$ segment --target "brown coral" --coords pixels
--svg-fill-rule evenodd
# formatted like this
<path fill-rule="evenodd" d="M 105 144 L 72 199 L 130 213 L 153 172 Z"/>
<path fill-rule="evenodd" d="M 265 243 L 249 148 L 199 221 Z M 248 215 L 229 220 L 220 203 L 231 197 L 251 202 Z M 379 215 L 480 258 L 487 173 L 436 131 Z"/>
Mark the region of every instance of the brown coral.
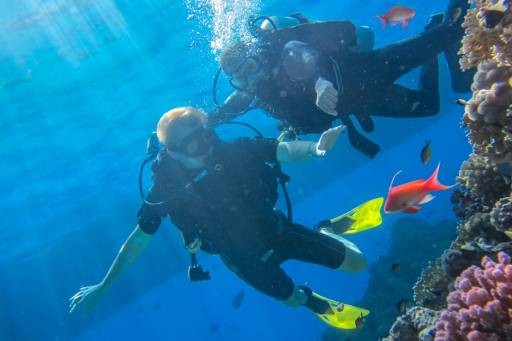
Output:
<path fill-rule="evenodd" d="M 460 189 L 454 195 L 454 202 L 462 212 L 459 216 L 467 217 L 477 212 L 489 212 L 497 200 L 509 193 L 509 187 L 502 175 L 497 172 L 496 167 L 490 163 L 488 157 L 473 153 L 468 160 L 464 161 L 459 172 L 457 179 Z"/>
<path fill-rule="evenodd" d="M 496 202 L 492 211 L 491 212 L 491 224 L 499 231 L 506 231 L 512 229 L 512 197 L 508 196 L 510 197 L 505 197 Z"/>

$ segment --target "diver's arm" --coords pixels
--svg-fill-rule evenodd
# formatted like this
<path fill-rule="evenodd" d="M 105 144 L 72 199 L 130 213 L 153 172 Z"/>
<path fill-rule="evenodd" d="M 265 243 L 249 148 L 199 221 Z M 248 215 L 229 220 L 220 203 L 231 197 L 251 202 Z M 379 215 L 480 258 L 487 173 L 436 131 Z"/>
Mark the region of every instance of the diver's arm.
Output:
<path fill-rule="evenodd" d="M 144 232 L 137 226 L 124 243 L 118 253 L 114 261 L 103 280 L 99 284 L 81 287 L 79 291 L 75 295 L 70 298 L 70 313 L 72 313 L 79 308 L 84 311 L 88 311 L 94 307 L 102 298 L 106 292 L 119 277 L 137 260 L 150 243 L 151 239 L 151 235 Z"/>
<path fill-rule="evenodd" d="M 107 289 L 136 261 L 147 247 L 152 239 L 152 235 L 146 233 L 137 225 L 123 245 L 121 247 L 113 263 L 101 283 L 104 288 Z"/>
<path fill-rule="evenodd" d="M 254 94 L 246 91 L 234 91 L 225 101 L 222 105 L 215 109 L 213 113 L 210 114 L 208 118 L 210 126 L 215 126 L 223 122 L 226 122 L 244 113 L 251 108 L 251 105 L 255 98 Z"/>
<path fill-rule="evenodd" d="M 278 162 L 297 162 L 306 161 L 317 156 L 323 156 L 333 148 L 341 133 L 346 127 L 341 125 L 334 128 L 329 129 L 322 134 L 318 142 L 308 141 L 301 141 L 279 142 L 277 149 L 277 158 Z"/>

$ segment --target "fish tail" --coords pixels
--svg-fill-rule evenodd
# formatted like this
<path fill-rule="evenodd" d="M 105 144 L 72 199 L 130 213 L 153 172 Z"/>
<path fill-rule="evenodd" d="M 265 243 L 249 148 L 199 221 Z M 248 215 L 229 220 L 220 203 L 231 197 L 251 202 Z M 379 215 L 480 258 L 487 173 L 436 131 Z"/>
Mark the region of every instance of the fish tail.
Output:
<path fill-rule="evenodd" d="M 428 191 L 442 190 L 446 190 L 451 188 L 455 186 L 455 185 L 448 186 L 441 184 L 438 180 L 438 175 L 440 167 L 440 163 L 439 163 L 434 172 L 425 182 L 426 188 L 424 188 Z"/>
<path fill-rule="evenodd" d="M 384 16 L 377 15 L 376 17 L 380 20 L 383 29 L 387 27 L 388 21 L 386 17 Z"/>

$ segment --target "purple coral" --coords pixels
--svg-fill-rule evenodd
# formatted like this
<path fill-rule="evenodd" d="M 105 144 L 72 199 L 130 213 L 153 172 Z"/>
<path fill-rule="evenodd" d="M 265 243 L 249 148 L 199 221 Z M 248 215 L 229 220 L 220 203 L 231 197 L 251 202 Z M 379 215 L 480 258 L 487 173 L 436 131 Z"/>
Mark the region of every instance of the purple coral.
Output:
<path fill-rule="evenodd" d="M 510 256 L 503 252 L 499 252 L 497 264 L 488 257 L 484 257 L 481 263 L 483 268 L 472 266 L 465 270 L 455 281 L 455 288 L 447 298 L 448 308 L 441 313 L 440 318 L 436 324 L 435 341 L 501 341 L 512 340 L 512 266 Z"/>

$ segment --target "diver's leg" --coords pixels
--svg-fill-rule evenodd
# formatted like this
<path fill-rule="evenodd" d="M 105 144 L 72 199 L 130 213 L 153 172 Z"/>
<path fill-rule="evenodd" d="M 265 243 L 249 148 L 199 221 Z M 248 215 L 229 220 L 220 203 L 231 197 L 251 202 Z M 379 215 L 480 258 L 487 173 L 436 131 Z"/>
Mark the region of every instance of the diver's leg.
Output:
<path fill-rule="evenodd" d="M 295 285 L 291 279 L 274 259 L 271 261 L 267 260 L 255 259 L 251 261 L 246 260 L 241 263 L 236 263 L 223 257 L 222 258 L 225 264 L 243 280 L 257 290 L 282 302 L 289 306 L 294 307 L 304 306 L 316 313 L 321 314 L 332 312 L 328 303 L 312 295 L 312 291 L 305 287 Z"/>
<path fill-rule="evenodd" d="M 339 116 L 343 124 L 347 127 L 347 131 L 350 143 L 356 149 L 362 153 L 369 158 L 374 158 L 380 150 L 379 145 L 374 142 L 363 135 L 357 131 L 352 121 L 348 115 L 343 114 Z"/>
<path fill-rule="evenodd" d="M 250 259 L 245 259 L 242 261 L 238 261 L 231 259 L 227 260 L 226 256 L 221 256 L 223 261 L 228 268 L 232 271 L 240 278 L 259 291 L 278 300 L 284 301 L 288 299 L 293 293 L 295 285 L 292 280 L 276 262 L 264 261 L 258 258 Z"/>
<path fill-rule="evenodd" d="M 280 253 L 287 259 L 294 259 L 325 266 L 334 269 L 340 269 L 345 271 L 358 272 L 362 271 L 366 268 L 367 263 L 362 252 L 358 249 L 356 245 L 343 238 L 335 239 L 319 232 L 300 225 L 295 224 L 285 231 L 281 243 Z"/>
<path fill-rule="evenodd" d="M 434 27 L 427 27 L 426 31 L 417 36 L 377 49 L 371 52 L 372 69 L 377 76 L 389 82 L 393 82 L 416 67 L 420 66 L 438 54 L 454 46 L 459 46 L 463 31 L 460 26 L 469 6 L 466 0 L 452 0 L 449 5 L 445 15 L 445 20 L 440 24 Z"/>
<path fill-rule="evenodd" d="M 383 96 L 383 98 L 372 111 L 372 115 L 377 116 L 401 118 L 420 117 L 425 117 L 434 115 L 439 112 L 439 94 L 436 95 L 431 92 L 418 90 L 412 90 L 402 86 L 394 84 L 388 88 Z"/>

